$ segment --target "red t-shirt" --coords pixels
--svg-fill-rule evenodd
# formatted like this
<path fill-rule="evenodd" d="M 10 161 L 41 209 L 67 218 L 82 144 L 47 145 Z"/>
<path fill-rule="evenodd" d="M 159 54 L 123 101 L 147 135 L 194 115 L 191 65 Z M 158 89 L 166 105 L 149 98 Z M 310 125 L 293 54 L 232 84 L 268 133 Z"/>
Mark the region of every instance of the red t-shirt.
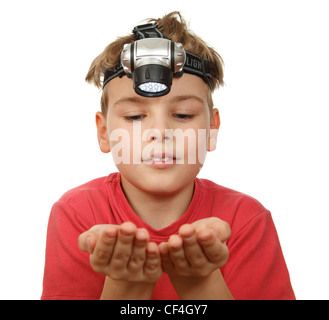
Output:
<path fill-rule="evenodd" d="M 175 222 L 161 230 L 155 230 L 136 215 L 128 203 L 121 188 L 119 173 L 114 173 L 106 177 L 96 179 L 65 193 L 52 207 L 48 226 L 44 277 L 42 299 L 99 299 L 103 288 L 105 276 L 97 273 L 91 268 L 88 254 L 81 251 L 78 246 L 78 235 L 97 224 L 115 224 L 119 225 L 126 221 L 131 221 L 138 227 L 146 228 L 149 232 L 151 241 L 158 243 L 168 240 L 169 236 L 176 233 L 181 225 L 209 217 L 217 217 L 228 222 L 231 228 L 231 236 L 227 243 L 229 251 L 229 258 L 227 264 L 220 269 L 227 285 L 235 299 L 295 299 L 293 291 L 275 227 L 270 214 L 258 201 L 244 194 L 218 185 L 208 180 L 196 178 L 193 198 L 186 212 Z M 156 300 L 171 299 L 179 299 L 166 273 L 156 284 L 151 298 Z"/>

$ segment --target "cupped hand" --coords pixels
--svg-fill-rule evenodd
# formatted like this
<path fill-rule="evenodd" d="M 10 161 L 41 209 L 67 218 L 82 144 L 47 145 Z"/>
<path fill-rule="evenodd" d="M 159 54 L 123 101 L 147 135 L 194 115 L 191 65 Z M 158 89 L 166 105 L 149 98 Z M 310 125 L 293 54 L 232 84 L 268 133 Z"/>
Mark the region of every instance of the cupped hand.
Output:
<path fill-rule="evenodd" d="M 146 229 L 138 228 L 131 222 L 126 222 L 119 226 L 115 225 L 96 225 L 79 236 L 79 246 L 81 250 L 90 253 L 90 262 L 92 267 L 96 272 L 104 274 L 115 280 L 120 280 L 134 282 L 155 282 L 160 279 L 162 273 L 160 253 L 158 246 L 154 243 L 149 241 L 149 235 Z"/>
<path fill-rule="evenodd" d="M 229 252 L 225 243 L 231 233 L 229 225 L 224 221 L 217 218 L 207 218 L 195 222 L 191 224 L 186 224 L 181 226 L 177 235 L 172 235 L 167 242 L 159 244 L 163 270 L 169 275 L 203 277 L 207 276 L 215 270 L 225 265 L 228 259 Z"/>

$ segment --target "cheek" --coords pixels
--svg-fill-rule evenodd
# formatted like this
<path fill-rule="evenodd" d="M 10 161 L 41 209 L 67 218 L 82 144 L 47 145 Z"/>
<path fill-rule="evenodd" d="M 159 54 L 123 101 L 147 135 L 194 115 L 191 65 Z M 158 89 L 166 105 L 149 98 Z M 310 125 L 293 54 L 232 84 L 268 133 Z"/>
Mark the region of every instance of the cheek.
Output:
<path fill-rule="evenodd" d="M 203 165 L 205 158 L 206 157 L 209 131 L 209 121 L 206 119 L 202 119 L 192 128 L 188 129 L 184 131 L 185 136 L 184 143 L 184 147 L 185 159 L 185 163 Z"/>
<path fill-rule="evenodd" d="M 122 164 L 120 163 L 126 164 L 130 164 L 131 162 L 131 158 L 132 154 L 131 150 L 132 142 L 131 136 L 132 136 L 130 131 L 125 128 L 116 127 L 112 126 L 112 130 L 109 130 L 109 139 L 110 149 L 114 163 L 117 165 Z"/>
<path fill-rule="evenodd" d="M 193 165 L 197 164 L 199 165 L 204 163 L 205 158 L 207 150 L 207 138 L 208 134 L 206 129 L 188 129 L 184 131 L 176 131 L 173 141 L 174 148 L 176 152 L 177 164 L 184 164 Z"/>
<path fill-rule="evenodd" d="M 107 121 L 108 135 L 111 148 L 115 147 L 117 144 L 121 144 L 123 146 L 129 145 L 130 143 L 130 139 L 131 135 L 130 128 L 123 122 L 119 118 L 114 112 L 109 112 L 108 115 Z"/>

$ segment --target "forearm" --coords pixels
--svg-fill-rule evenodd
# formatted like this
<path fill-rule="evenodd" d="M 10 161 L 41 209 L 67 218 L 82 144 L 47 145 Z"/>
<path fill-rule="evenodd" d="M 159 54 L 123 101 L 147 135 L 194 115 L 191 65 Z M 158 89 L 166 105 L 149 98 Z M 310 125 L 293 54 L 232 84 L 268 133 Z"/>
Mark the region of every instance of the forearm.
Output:
<path fill-rule="evenodd" d="M 221 273 L 219 269 L 217 269 L 208 276 L 206 277 L 192 277 L 174 276 L 170 276 L 170 279 L 177 293 L 181 300 L 233 300 L 234 298 L 230 292 Z"/>
<path fill-rule="evenodd" d="M 114 280 L 108 277 L 106 278 L 100 300 L 150 300 L 154 287 L 155 283 L 139 282 L 130 282 L 124 281 Z"/>

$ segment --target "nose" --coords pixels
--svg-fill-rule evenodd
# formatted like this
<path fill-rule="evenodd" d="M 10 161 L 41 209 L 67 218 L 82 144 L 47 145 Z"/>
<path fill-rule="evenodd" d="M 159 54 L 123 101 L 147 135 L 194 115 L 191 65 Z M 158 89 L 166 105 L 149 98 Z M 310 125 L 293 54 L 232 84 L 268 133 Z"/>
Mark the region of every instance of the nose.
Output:
<path fill-rule="evenodd" d="M 170 134 L 170 131 L 173 131 L 166 128 L 161 130 L 157 128 L 151 128 L 144 131 L 144 136 L 145 140 L 151 142 L 155 141 L 160 142 L 166 142 L 171 140 L 172 138 L 172 134 Z M 146 138 L 145 136 L 146 134 Z"/>
<path fill-rule="evenodd" d="M 170 134 L 170 131 L 172 131 L 170 127 L 170 122 L 169 120 L 163 112 L 159 112 L 158 114 L 154 115 L 153 120 L 150 124 L 150 128 L 148 129 L 147 136 L 147 141 L 151 141 L 164 142 L 168 141 L 172 139 L 172 134 Z"/>
<path fill-rule="evenodd" d="M 162 141 L 168 141 L 171 139 L 166 135 L 163 136 L 160 132 L 160 134 L 153 134 L 153 132 L 150 138 L 150 141 L 157 141 L 155 140 Z"/>

